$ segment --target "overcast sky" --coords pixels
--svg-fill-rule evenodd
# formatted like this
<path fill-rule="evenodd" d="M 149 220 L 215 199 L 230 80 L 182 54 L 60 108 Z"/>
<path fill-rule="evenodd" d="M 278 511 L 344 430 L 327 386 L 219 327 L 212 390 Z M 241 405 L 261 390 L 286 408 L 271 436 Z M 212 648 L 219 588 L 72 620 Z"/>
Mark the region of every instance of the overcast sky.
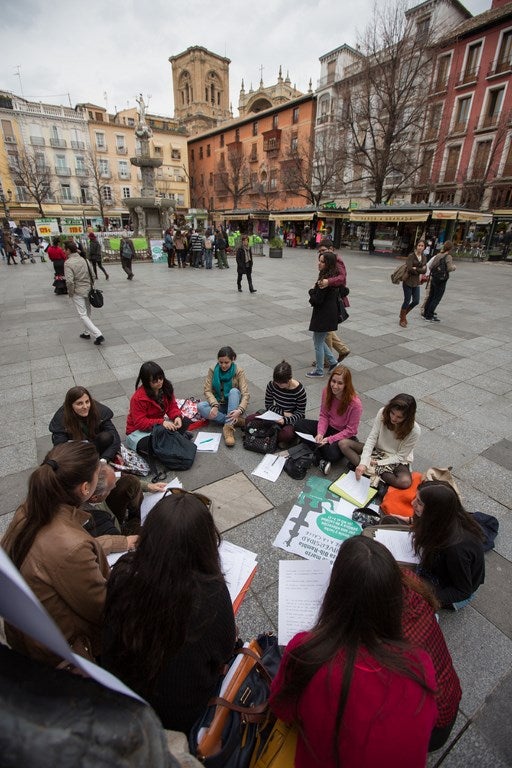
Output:
<path fill-rule="evenodd" d="M 193 45 L 201 45 L 230 59 L 230 97 L 236 118 L 240 84 L 243 76 L 247 90 L 251 83 L 257 89 L 262 65 L 264 85 L 275 84 L 280 63 L 299 90 L 306 92 L 311 77 L 314 90 L 320 74 L 319 56 L 345 43 L 356 46 L 357 37 L 371 17 L 373 0 L 210 0 L 166 0 L 17 0 L 5 1 L 1 15 L 0 56 L 0 88 L 22 95 L 27 99 L 68 105 L 88 101 L 115 111 L 135 105 L 135 98 L 140 91 L 146 100 L 150 94 L 149 111 L 165 115 L 173 115 L 171 66 L 167 59 Z M 491 0 L 466 0 L 465 5 L 474 15 L 490 8 Z"/>

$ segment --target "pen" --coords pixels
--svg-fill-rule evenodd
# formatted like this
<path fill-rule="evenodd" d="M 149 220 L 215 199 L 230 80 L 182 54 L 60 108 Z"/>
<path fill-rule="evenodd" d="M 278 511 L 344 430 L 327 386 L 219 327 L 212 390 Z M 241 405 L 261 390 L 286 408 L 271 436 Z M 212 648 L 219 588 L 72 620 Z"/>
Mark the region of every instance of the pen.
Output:
<path fill-rule="evenodd" d="M 272 460 L 271 466 L 273 466 L 279 457 L 277 456 L 276 455 L 273 461 Z"/>
<path fill-rule="evenodd" d="M 213 440 L 213 438 L 209 438 L 211 439 L 204 440 L 200 442 L 201 445 L 207 443 L 212 442 Z"/>

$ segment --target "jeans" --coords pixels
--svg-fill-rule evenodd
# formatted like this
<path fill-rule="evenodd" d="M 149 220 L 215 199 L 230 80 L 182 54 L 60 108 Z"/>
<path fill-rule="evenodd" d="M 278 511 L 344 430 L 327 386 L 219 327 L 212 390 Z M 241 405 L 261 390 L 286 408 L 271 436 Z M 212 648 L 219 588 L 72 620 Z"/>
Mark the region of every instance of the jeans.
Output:
<path fill-rule="evenodd" d="M 86 329 L 86 331 L 93 335 L 95 339 L 102 335 L 102 333 L 93 323 L 91 319 L 91 307 L 88 299 L 84 297 L 75 294 L 71 297 L 79 316 L 83 323 Z"/>
<path fill-rule="evenodd" d="M 227 414 L 239 407 L 241 396 L 240 390 L 236 388 L 232 388 L 229 393 L 227 403 L 219 403 L 217 416 L 212 421 L 219 424 L 232 423 L 227 417 Z M 202 401 L 197 405 L 198 411 L 202 419 L 209 419 L 212 406 L 206 401 Z"/>
<path fill-rule="evenodd" d="M 425 318 L 432 319 L 434 313 L 445 292 L 446 282 L 438 283 L 431 282 L 430 291 L 428 300 L 424 310 L 424 314 Z"/>
<path fill-rule="evenodd" d="M 332 352 L 325 342 L 327 332 L 314 332 L 313 333 L 313 338 L 316 360 L 316 372 L 323 374 L 323 370 L 324 356 L 330 366 L 336 365 L 337 361 Z"/>
<path fill-rule="evenodd" d="M 207 269 L 212 269 L 212 259 L 213 261 L 212 249 L 206 249 L 204 253 L 205 267 Z"/>
<path fill-rule="evenodd" d="M 408 309 L 411 310 L 419 304 L 420 298 L 420 286 L 413 287 L 403 284 L 404 300 L 401 309 L 404 310 Z"/>

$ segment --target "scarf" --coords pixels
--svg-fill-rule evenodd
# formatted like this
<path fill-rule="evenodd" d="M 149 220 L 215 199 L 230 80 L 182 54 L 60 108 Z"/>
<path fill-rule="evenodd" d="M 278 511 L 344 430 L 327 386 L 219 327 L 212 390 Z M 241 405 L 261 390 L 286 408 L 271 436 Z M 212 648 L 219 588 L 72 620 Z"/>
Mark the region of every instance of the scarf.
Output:
<path fill-rule="evenodd" d="M 216 398 L 221 403 L 226 402 L 230 391 L 232 388 L 232 380 L 236 372 L 236 367 L 235 363 L 232 363 L 229 369 L 225 372 L 221 369 L 219 364 L 217 363 L 214 369 L 212 383 L 212 388 Z"/>

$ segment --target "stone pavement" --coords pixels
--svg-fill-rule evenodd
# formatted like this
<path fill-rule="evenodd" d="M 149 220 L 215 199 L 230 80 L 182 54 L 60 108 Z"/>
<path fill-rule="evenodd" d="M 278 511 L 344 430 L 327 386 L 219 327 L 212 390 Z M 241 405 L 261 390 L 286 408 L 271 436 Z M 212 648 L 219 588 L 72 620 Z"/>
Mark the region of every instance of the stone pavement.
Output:
<path fill-rule="evenodd" d="M 430 757 L 429 766 L 512 766 L 512 337 L 511 266 L 503 263 L 458 263 L 439 309 L 441 323 L 428 324 L 414 311 L 405 330 L 397 324 L 402 291 L 388 279 L 397 262 L 390 257 L 344 251 L 351 292 L 350 320 L 341 329 L 352 350 L 347 362 L 365 407 L 360 435 L 365 438 L 376 411 L 395 393 L 408 392 L 417 398 L 422 435 L 415 457 L 415 469 L 452 465 L 468 509 L 493 513 L 501 522 L 495 550 L 486 556 L 487 578 L 471 606 L 456 614 L 441 613 L 441 623 L 464 689 L 460 714 L 449 746 Z M 286 358 L 308 391 L 308 416 L 316 418 L 323 381 L 304 378 L 313 356 L 307 292 L 316 274 L 316 254 L 300 249 L 285 249 L 283 260 L 256 259 L 254 273 L 255 294 L 236 292 L 236 271 L 170 270 L 164 265 L 134 264 L 135 280 L 127 281 L 119 265 L 109 266 L 111 280 L 99 283 L 105 294 L 105 307 L 93 313 L 107 341 L 100 348 L 78 338 L 82 328 L 68 298 L 53 295 L 51 264 L 7 266 L 1 261 L 0 352 L 0 534 L 24 495 L 30 471 L 52 445 L 46 427 L 69 387 L 78 383 L 91 389 L 94 397 L 112 408 L 120 434 L 124 435 L 125 416 L 141 362 L 157 359 L 173 382 L 177 396 L 201 396 L 203 378 L 222 344 L 233 346 L 250 382 L 251 410 L 262 406 L 265 387 L 275 364 Z M 271 545 L 302 485 L 283 474 L 275 484 L 250 475 L 261 457 L 243 450 L 240 438 L 232 450 L 222 445 L 217 455 L 199 454 L 193 468 L 179 476 L 187 490 L 205 489 L 215 501 L 215 518 L 227 539 L 257 552 L 260 568 L 237 618 L 244 637 L 277 626 L 277 561 L 290 556 Z"/>

